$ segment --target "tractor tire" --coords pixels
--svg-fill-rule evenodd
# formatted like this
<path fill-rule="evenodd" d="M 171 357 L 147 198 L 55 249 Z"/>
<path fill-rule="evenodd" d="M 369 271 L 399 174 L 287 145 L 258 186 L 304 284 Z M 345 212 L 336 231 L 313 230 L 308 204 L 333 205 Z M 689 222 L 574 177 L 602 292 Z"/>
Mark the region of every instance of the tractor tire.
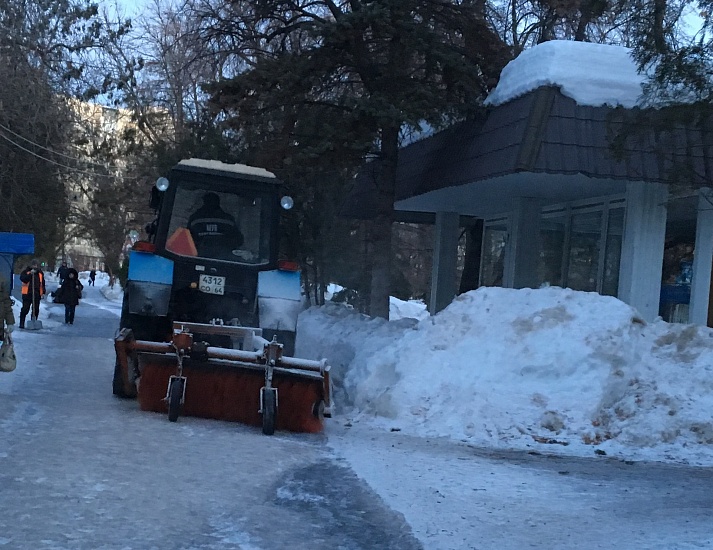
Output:
<path fill-rule="evenodd" d="M 168 405 L 168 420 L 171 422 L 176 422 L 180 414 L 181 405 L 181 401 L 183 394 L 183 382 L 179 379 L 174 379 L 171 383 L 169 392 Z"/>
<path fill-rule="evenodd" d="M 324 413 L 325 407 L 324 400 L 320 400 L 314 403 L 312 412 L 313 416 L 320 419 L 320 420 L 324 419 Z"/>
<path fill-rule="evenodd" d="M 263 389 L 262 402 L 263 403 L 262 410 L 262 432 L 266 435 L 273 435 L 275 430 L 277 407 L 275 391 L 270 389 Z"/>
<path fill-rule="evenodd" d="M 132 396 L 126 394 L 124 387 L 123 379 L 120 366 L 118 361 L 116 361 L 115 366 L 113 378 L 113 394 L 118 397 L 124 398 L 128 398 Z"/>

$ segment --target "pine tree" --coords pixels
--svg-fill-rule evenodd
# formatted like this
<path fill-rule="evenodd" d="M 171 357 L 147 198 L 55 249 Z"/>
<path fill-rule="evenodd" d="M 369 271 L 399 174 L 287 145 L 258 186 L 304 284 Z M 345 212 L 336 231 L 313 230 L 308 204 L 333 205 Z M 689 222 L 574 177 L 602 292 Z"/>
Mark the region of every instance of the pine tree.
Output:
<path fill-rule="evenodd" d="M 234 134 L 253 146 L 265 148 L 270 145 L 284 158 L 283 169 L 312 155 L 322 162 L 335 157 L 346 166 L 357 164 L 370 153 L 379 159 L 376 187 L 377 213 L 370 226 L 368 242 L 371 267 L 371 314 L 388 318 L 388 300 L 391 278 L 394 187 L 400 135 L 403 128 L 417 128 L 424 122 L 436 127 L 474 111 L 509 57 L 509 50 L 487 23 L 482 2 L 411 0 L 355 0 L 340 2 L 321 0 L 305 3 L 283 0 L 232 2 L 214 0 L 211 10 L 202 9 L 206 39 L 230 45 L 235 57 L 235 75 L 210 87 L 214 107 L 226 115 Z"/>

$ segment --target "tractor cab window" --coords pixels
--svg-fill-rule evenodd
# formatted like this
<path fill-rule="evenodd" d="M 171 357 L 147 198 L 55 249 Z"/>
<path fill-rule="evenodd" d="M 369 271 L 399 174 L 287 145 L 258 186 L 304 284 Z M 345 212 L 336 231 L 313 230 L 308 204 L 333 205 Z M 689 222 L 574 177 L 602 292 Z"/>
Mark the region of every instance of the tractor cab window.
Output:
<path fill-rule="evenodd" d="M 193 256 L 202 258 L 259 265 L 269 262 L 269 215 L 265 210 L 267 203 L 266 197 L 255 194 L 242 194 L 238 193 L 210 191 L 187 185 L 181 185 L 176 191 L 166 243 L 166 250 L 182 256 Z"/>

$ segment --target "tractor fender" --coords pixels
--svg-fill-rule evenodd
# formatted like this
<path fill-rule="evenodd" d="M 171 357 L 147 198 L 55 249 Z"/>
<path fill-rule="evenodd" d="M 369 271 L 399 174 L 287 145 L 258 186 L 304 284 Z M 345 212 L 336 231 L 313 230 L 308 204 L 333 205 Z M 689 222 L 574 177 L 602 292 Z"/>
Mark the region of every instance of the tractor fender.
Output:
<path fill-rule="evenodd" d="M 136 251 L 130 251 L 129 268 L 127 283 L 129 313 L 150 316 L 167 316 L 172 289 L 174 261 L 151 253 Z"/>
<path fill-rule="evenodd" d="M 298 315 L 304 308 L 300 273 L 295 271 L 270 270 L 272 271 L 263 271 L 258 274 L 257 301 L 258 307 L 260 328 L 294 332 L 296 328 Z"/>

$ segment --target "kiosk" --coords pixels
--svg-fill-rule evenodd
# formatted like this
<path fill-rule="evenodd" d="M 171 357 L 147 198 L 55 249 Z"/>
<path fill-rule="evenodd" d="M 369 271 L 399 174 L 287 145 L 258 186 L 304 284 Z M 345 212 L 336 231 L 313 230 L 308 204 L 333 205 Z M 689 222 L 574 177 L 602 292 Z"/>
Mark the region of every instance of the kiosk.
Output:
<path fill-rule="evenodd" d="M 34 254 L 34 234 L 7 232 L 0 232 L 0 271 L 9 281 L 12 289 L 14 285 L 13 267 L 16 256 L 30 254 Z"/>

